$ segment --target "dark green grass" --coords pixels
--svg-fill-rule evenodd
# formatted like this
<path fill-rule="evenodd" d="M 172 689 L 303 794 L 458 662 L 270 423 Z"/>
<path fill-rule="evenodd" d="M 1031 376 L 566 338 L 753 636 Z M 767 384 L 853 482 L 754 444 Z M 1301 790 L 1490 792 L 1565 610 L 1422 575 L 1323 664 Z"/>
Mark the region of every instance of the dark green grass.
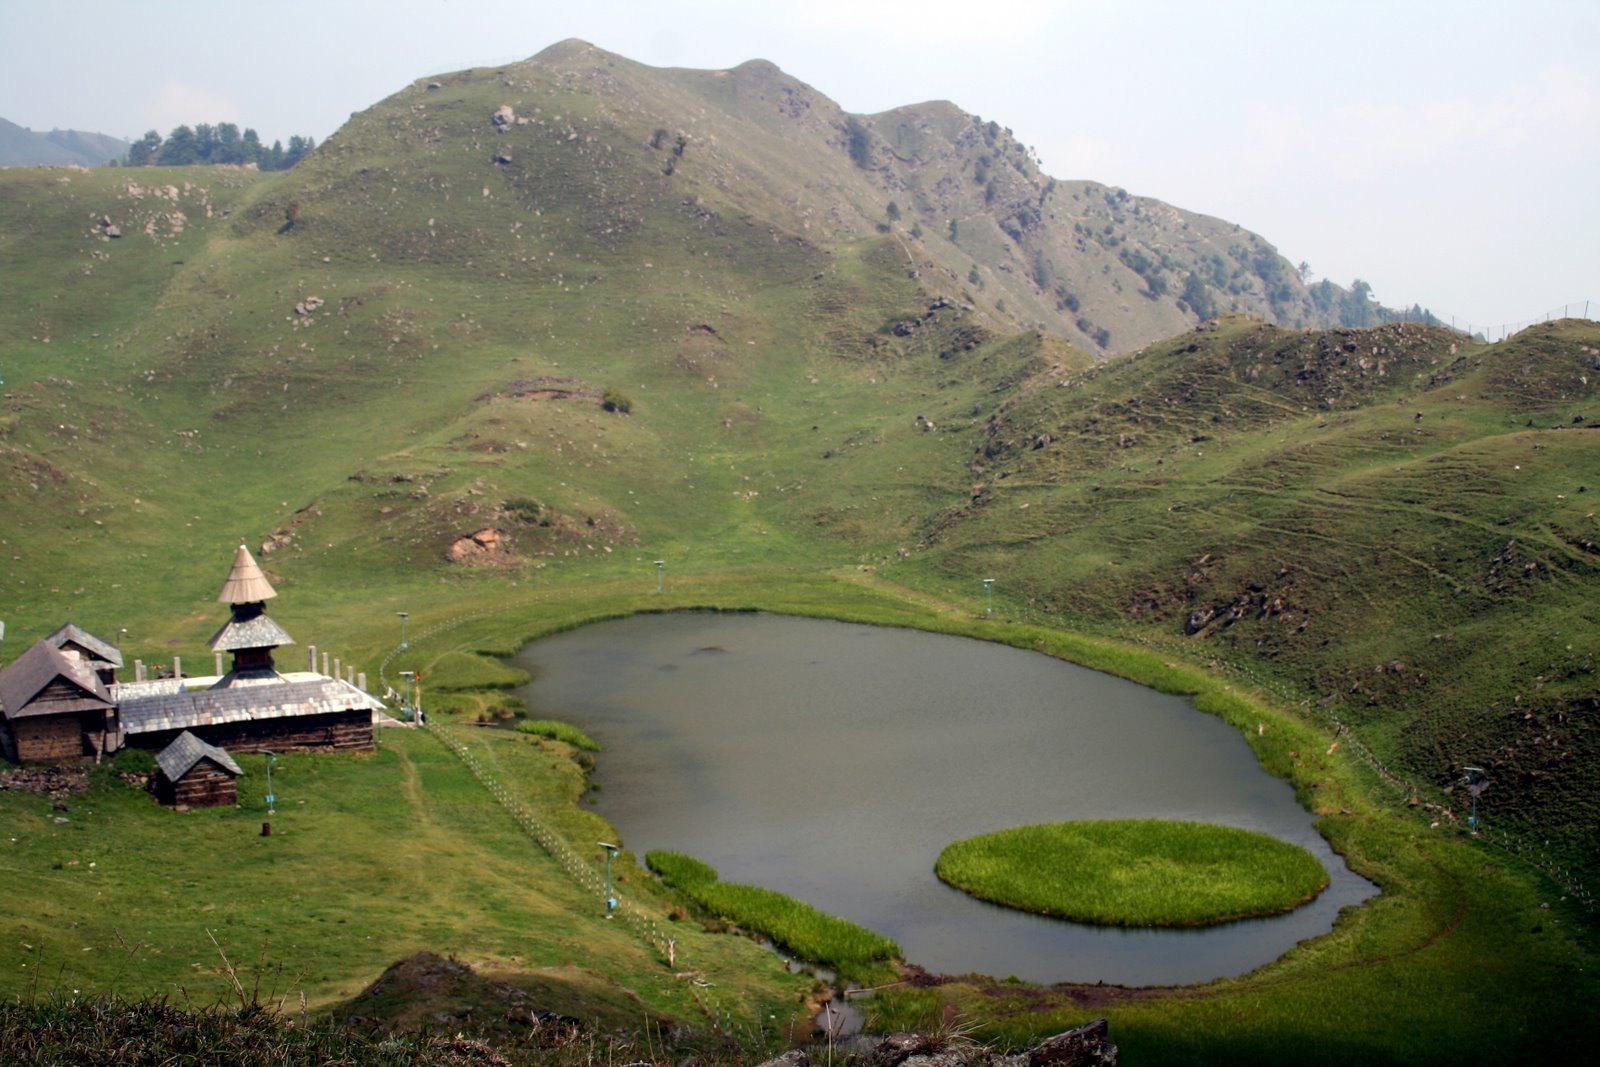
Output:
<path fill-rule="evenodd" d="M 1218 825 L 1156 820 L 1112 820 L 1035 825 L 998 831 L 951 844 L 942 851 L 934 867 L 939 879 L 989 902 L 1077 921 L 1122 926 L 1199 926 L 1286 912 L 1314 898 L 1329 883 L 1325 870 L 1309 852 L 1265 834 Z"/>
<path fill-rule="evenodd" d="M 536 735 L 563 742 L 583 751 L 592 752 L 600 752 L 600 746 L 585 733 L 576 727 L 566 723 L 550 720 L 525 720 L 517 724 L 516 730 L 521 733 Z"/>
<path fill-rule="evenodd" d="M 709 915 L 771 938 L 774 942 L 807 961 L 836 967 L 844 977 L 859 978 L 876 965 L 899 955 L 896 943 L 847 920 L 827 914 L 802 901 L 762 887 L 720 881 L 714 868 L 694 858 L 666 850 L 654 850 L 646 854 L 646 863 L 669 887 L 679 890 Z"/>

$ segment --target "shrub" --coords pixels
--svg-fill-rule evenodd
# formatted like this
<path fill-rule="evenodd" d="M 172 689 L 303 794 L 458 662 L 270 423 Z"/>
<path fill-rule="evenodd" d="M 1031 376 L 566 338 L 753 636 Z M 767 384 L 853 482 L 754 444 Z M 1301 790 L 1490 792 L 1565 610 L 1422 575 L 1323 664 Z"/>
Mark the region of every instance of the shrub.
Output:
<path fill-rule="evenodd" d="M 506 500 L 502 505 L 502 510 L 520 521 L 529 525 L 549 525 L 549 519 L 540 520 L 544 507 L 540 502 L 532 498 L 515 498 Z"/>
<path fill-rule="evenodd" d="M 870 137 L 866 128 L 856 117 L 852 116 L 847 119 L 847 148 L 851 159 L 860 169 L 869 169 L 872 163 Z"/>
<path fill-rule="evenodd" d="M 626 414 L 631 412 L 631 399 L 615 388 L 607 389 L 603 395 L 601 406 L 605 411 Z"/>

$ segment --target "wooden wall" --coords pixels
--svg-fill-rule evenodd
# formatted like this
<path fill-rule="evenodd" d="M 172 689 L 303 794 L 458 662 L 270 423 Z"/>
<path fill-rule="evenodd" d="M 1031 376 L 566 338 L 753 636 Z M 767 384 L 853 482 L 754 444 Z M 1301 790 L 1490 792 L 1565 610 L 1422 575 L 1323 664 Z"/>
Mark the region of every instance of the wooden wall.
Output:
<path fill-rule="evenodd" d="M 42 762 L 77 759 L 86 753 L 79 713 L 73 712 L 68 714 L 31 716 L 11 720 L 10 724 L 15 740 L 17 762 Z"/>
<path fill-rule="evenodd" d="M 202 807 L 236 804 L 236 783 L 234 777 L 209 759 L 202 759 L 176 783 L 169 781 L 164 774 L 158 774 L 156 786 L 157 797 L 162 804 Z"/>
<path fill-rule="evenodd" d="M 370 710 L 358 710 L 319 715 L 248 721 L 189 727 L 190 732 L 210 744 L 227 750 L 235 757 L 261 749 L 276 752 L 303 751 L 370 751 L 375 748 Z M 130 745 L 160 751 L 182 731 L 176 730 L 130 735 L 127 740 Z"/>

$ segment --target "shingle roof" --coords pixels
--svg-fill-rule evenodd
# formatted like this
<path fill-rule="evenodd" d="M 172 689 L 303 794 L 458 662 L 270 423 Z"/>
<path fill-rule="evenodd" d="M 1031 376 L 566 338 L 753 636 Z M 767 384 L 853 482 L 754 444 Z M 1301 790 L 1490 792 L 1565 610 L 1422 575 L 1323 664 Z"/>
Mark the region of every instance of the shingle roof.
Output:
<path fill-rule="evenodd" d="M 90 710 L 104 710 L 114 706 L 111 696 L 89 665 L 41 640 L 26 650 L 0 672 L 0 710 L 9 718 Z M 30 703 L 58 678 L 64 678 L 81 692 L 77 698 L 31 707 Z"/>
<path fill-rule="evenodd" d="M 209 758 L 234 776 L 244 773 L 228 753 L 222 749 L 211 745 L 185 730 L 155 757 L 159 767 L 169 781 L 177 782 L 203 759 Z"/>
<path fill-rule="evenodd" d="M 218 598 L 221 603 L 238 604 L 260 602 L 278 595 L 245 546 L 241 544 L 237 549 L 231 571 Z"/>
<path fill-rule="evenodd" d="M 88 632 L 69 622 L 65 624 L 43 640 L 59 650 L 71 643 L 108 665 L 119 668 L 123 666 L 123 659 L 119 650 L 112 644 Z"/>
<path fill-rule="evenodd" d="M 313 681 L 225 688 L 131 698 L 118 706 L 125 734 L 131 735 L 217 724 L 324 714 L 353 710 L 381 710 L 380 701 L 347 682 L 329 678 Z"/>

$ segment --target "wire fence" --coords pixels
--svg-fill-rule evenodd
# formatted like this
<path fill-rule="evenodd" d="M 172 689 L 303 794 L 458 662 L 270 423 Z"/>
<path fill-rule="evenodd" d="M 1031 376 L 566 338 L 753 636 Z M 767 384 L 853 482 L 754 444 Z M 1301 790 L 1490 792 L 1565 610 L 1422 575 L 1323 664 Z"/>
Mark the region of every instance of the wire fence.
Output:
<path fill-rule="evenodd" d="M 616 900 L 606 913 L 622 921 L 670 967 L 691 983 L 689 993 L 714 1028 L 732 1034 L 735 1024 L 732 1013 L 718 1003 L 712 982 L 680 956 L 676 938 L 663 931 L 660 919 L 626 900 L 615 898 L 614 889 L 588 859 L 577 852 L 560 833 L 537 816 L 493 774 L 458 735 L 458 727 L 437 723 L 424 716 L 419 726 L 458 758 L 528 836 L 556 862 L 580 888 L 595 895 L 601 908 Z M 436 636 L 461 625 L 513 610 L 522 604 L 512 604 L 496 609 L 454 616 L 416 633 L 412 641 Z M 402 649 L 397 646 L 386 655 L 379 667 L 379 678 L 388 689 L 387 669 Z"/>
<path fill-rule="evenodd" d="M 1493 342 L 1502 341 L 1520 331 L 1534 325 L 1566 318 L 1590 320 L 1600 320 L 1600 301 L 1583 300 L 1573 302 L 1548 310 L 1541 315 L 1519 321 L 1495 324 L 1475 323 L 1464 317 L 1434 315 L 1439 322 L 1447 321 L 1450 327 L 1471 337 Z"/>

